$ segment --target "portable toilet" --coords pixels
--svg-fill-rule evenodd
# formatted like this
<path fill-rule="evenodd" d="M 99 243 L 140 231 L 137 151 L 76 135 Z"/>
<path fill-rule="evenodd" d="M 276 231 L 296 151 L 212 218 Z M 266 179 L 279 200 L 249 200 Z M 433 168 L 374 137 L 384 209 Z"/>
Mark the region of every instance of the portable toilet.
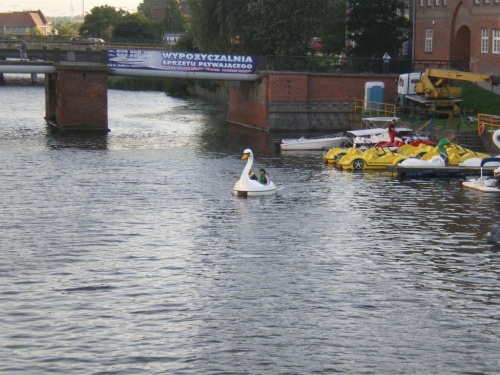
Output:
<path fill-rule="evenodd" d="M 365 103 L 365 113 L 366 113 L 372 116 L 377 116 L 384 113 L 379 111 L 384 111 L 384 105 L 379 103 L 384 103 L 384 92 L 385 84 L 382 82 L 365 82 L 365 98 L 364 96 Z"/>

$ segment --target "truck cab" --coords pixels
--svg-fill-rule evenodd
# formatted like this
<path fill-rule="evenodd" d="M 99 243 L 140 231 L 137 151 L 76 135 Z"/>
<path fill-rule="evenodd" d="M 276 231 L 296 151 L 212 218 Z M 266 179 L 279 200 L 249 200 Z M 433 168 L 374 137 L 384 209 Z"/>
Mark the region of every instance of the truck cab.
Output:
<path fill-rule="evenodd" d="M 396 100 L 396 104 L 400 107 L 408 106 L 406 95 L 412 95 L 416 94 L 415 85 L 420 82 L 423 73 L 413 72 L 415 73 L 407 73 L 399 75 L 398 84 L 398 95 Z"/>

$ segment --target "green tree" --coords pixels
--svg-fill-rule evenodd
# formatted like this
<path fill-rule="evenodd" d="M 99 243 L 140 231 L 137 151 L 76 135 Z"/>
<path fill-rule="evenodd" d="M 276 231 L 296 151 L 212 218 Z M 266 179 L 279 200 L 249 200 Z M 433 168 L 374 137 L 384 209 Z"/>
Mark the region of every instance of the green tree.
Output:
<path fill-rule="evenodd" d="M 161 37 L 161 30 L 159 30 L 155 23 L 148 20 L 145 15 L 138 13 L 134 13 L 132 14 L 126 14 L 120 19 L 118 24 L 114 27 L 113 32 L 113 37 L 120 38 L 149 39 L 153 39 Z"/>
<path fill-rule="evenodd" d="M 185 18 L 178 0 L 166 0 L 165 12 L 165 16 L 163 22 L 165 31 L 176 32 L 180 32 L 185 30 Z"/>
<path fill-rule="evenodd" d="M 97 37 L 108 38 L 112 37 L 113 30 L 127 12 L 121 9 L 117 11 L 115 7 L 106 5 L 92 8 L 90 13 L 85 16 L 84 21 L 80 28 L 80 35 Z"/>
<path fill-rule="evenodd" d="M 80 27 L 82 23 L 80 22 L 72 22 L 56 21 L 58 22 L 54 22 L 54 26 L 58 31 L 58 35 L 63 36 L 77 36 L 79 32 Z"/>
<path fill-rule="evenodd" d="M 232 0 L 187 0 L 188 5 L 191 12 L 191 23 L 196 46 L 202 51 L 243 53 L 256 55 L 275 54 L 281 55 L 292 54 L 304 54 L 308 51 L 311 40 L 317 34 L 319 27 L 318 19 L 325 8 L 326 0 L 241 0 L 236 2 Z"/>
<path fill-rule="evenodd" d="M 380 57 L 386 52 L 392 55 L 396 54 L 406 39 L 405 32 L 409 29 L 411 22 L 403 15 L 408 6 L 404 1 L 398 0 L 358 0 L 356 1 L 349 1 L 347 22 L 348 38 L 355 42 L 351 52 L 352 55 L 360 57 Z"/>
<path fill-rule="evenodd" d="M 325 5 L 324 12 L 321 13 L 319 19 L 319 26 L 318 35 L 321 39 L 323 47 L 322 52 L 327 54 L 332 53 L 339 53 L 345 49 L 346 25 L 346 0 L 328 0 Z"/>
<path fill-rule="evenodd" d="M 34 36 L 42 36 L 44 35 L 41 30 L 35 27 L 36 28 L 30 28 L 27 33 L 27 35 Z"/>

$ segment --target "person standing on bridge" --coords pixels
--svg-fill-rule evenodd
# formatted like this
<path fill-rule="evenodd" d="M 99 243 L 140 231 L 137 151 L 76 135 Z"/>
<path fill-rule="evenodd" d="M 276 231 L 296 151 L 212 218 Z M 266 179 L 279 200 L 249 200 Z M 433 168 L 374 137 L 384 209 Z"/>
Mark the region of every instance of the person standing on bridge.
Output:
<path fill-rule="evenodd" d="M 23 39 L 21 40 L 20 49 L 21 61 L 28 61 L 27 54 L 27 44 L 25 40 Z"/>
<path fill-rule="evenodd" d="M 388 74 L 389 72 L 389 65 L 391 58 L 387 51 L 383 56 L 383 68 L 384 74 Z"/>

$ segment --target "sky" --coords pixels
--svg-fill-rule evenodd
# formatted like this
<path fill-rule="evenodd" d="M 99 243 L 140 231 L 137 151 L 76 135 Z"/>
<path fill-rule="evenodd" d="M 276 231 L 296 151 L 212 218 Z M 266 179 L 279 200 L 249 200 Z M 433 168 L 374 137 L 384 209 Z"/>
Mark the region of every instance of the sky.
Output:
<path fill-rule="evenodd" d="M 8 12 L 28 10 L 41 10 L 46 17 L 81 16 L 84 9 L 86 15 L 93 7 L 107 5 L 114 7 L 117 9 L 121 8 L 130 12 L 136 12 L 138 6 L 143 0 L 0 0 L 0 12 Z"/>

